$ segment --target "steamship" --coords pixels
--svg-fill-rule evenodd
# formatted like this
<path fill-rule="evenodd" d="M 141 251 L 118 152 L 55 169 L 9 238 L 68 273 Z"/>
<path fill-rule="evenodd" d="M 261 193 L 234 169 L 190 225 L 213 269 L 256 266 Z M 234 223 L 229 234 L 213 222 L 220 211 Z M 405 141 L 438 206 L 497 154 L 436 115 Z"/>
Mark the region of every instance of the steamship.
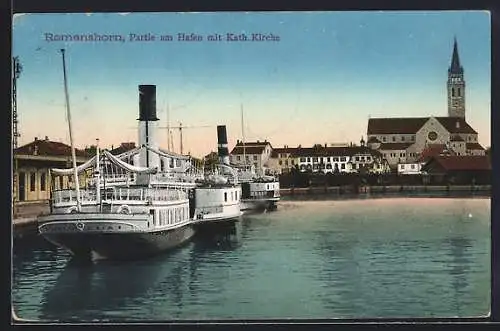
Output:
<path fill-rule="evenodd" d="M 280 199 L 280 187 L 279 180 L 273 176 L 268 176 L 261 174 L 257 174 L 253 165 L 247 164 L 245 155 L 243 155 L 243 164 L 237 164 L 233 165 L 237 172 L 239 180 L 241 184 L 242 191 L 241 204 L 241 210 L 246 213 L 250 211 L 271 210 L 275 210 Z M 245 154 L 245 140 L 244 127 L 243 106 L 241 106 L 242 132 L 243 153 Z"/>
<path fill-rule="evenodd" d="M 50 206 L 51 214 L 38 217 L 40 234 L 52 243 L 65 249 L 76 257 L 94 260 L 99 259 L 127 260 L 150 256 L 175 247 L 189 240 L 195 234 L 187 189 L 175 181 L 162 181 L 160 185 L 156 179 L 159 171 L 159 158 L 155 139 L 156 105 L 156 85 L 139 85 L 139 143 L 141 147 L 137 160 L 138 166 L 132 165 L 104 150 L 102 155 L 97 147 L 96 156 L 80 166 L 70 169 L 51 169 L 53 177 L 75 174 L 74 189 L 55 188 L 56 180 L 52 180 Z M 112 182 L 116 174 L 121 174 L 131 181 L 124 185 L 123 180 Z M 84 187 L 80 190 L 78 174 L 85 180 Z"/>
<path fill-rule="evenodd" d="M 220 124 L 217 128 L 219 162 L 211 173 L 205 174 L 204 179 L 198 182 L 196 188 L 190 191 L 194 214 L 193 216 L 195 224 L 201 232 L 204 228 L 225 223 L 237 222 L 242 214 L 241 209 L 241 187 L 238 182 L 238 178 L 234 169 L 229 166 L 229 154 L 227 144 L 227 137 L 226 126 Z"/>
<path fill-rule="evenodd" d="M 277 210 L 277 204 L 280 199 L 280 186 L 278 180 L 271 176 L 260 176 L 248 181 L 243 181 L 241 184 L 242 189 L 241 210 L 245 212 L 255 210 Z"/>

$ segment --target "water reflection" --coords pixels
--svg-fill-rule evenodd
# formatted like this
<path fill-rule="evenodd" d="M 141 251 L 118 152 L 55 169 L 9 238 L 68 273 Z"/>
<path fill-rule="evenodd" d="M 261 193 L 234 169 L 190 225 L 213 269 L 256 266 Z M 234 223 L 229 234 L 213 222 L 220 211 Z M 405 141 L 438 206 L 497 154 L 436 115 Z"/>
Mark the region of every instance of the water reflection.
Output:
<path fill-rule="evenodd" d="M 196 252 L 201 251 L 205 251 L 213 249 L 220 250 L 231 250 L 237 248 L 241 244 L 242 232 L 242 224 L 241 220 L 232 222 L 222 223 L 216 226 L 198 231 L 193 241 L 195 250 Z"/>
<path fill-rule="evenodd" d="M 167 254 L 147 259 L 148 260 L 129 262 L 112 262 L 108 261 L 94 264 L 83 263 L 76 260 L 70 260 L 57 279 L 54 286 L 46 291 L 43 297 L 41 312 L 41 319 L 46 320 L 72 321 L 77 320 L 108 319 L 107 312 L 111 314 L 115 311 L 125 309 L 132 301 L 141 301 L 147 293 L 156 283 L 173 275 L 177 283 L 179 264 L 175 259 L 175 254 Z"/>

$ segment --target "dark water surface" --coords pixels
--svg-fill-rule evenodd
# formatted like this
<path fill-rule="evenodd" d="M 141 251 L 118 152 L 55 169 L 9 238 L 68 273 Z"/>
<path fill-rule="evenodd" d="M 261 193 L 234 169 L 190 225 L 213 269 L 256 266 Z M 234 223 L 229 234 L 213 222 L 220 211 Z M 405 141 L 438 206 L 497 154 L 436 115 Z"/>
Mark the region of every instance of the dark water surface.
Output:
<path fill-rule="evenodd" d="M 389 198 L 385 199 L 334 201 L 281 201 L 278 211 L 244 217 L 231 234 L 222 235 L 217 238 L 198 238 L 184 246 L 155 258 L 133 263 L 105 263 L 83 266 L 70 263 L 69 255 L 39 238 L 24 238 L 14 242 L 13 277 L 12 294 L 15 311 L 20 318 L 53 321 L 212 319 L 321 318 L 426 317 L 461 317 L 484 316 L 490 312 L 490 198 Z"/>

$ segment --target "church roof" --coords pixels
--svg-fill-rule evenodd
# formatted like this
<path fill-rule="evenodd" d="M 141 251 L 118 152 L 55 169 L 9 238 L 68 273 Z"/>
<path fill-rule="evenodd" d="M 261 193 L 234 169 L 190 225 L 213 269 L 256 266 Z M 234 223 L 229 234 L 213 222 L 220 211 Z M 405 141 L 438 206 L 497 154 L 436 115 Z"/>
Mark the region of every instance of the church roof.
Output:
<path fill-rule="evenodd" d="M 448 132 L 456 134 L 458 133 L 477 134 L 477 132 L 466 122 L 464 118 L 458 117 L 436 117 L 436 118 L 448 131 Z"/>
<path fill-rule="evenodd" d="M 368 122 L 368 135 L 381 134 L 416 134 L 420 129 L 431 117 L 420 117 L 412 118 L 408 117 L 406 118 L 370 118 Z M 476 134 L 477 132 L 466 122 L 464 118 L 458 117 L 435 117 L 451 134 L 466 133 Z"/>
<path fill-rule="evenodd" d="M 426 123 L 429 118 L 370 118 L 368 122 L 368 135 L 379 134 L 414 134 Z"/>

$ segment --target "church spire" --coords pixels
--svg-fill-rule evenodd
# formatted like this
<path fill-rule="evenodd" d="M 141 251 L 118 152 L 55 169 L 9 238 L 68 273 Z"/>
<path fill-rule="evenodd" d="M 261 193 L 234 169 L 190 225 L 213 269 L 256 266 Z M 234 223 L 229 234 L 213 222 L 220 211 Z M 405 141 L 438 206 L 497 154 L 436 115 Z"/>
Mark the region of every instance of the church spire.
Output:
<path fill-rule="evenodd" d="M 452 56 L 451 63 L 449 70 L 449 73 L 458 74 L 463 74 L 463 68 L 460 64 L 457 42 L 456 37 L 454 37 L 454 44 Z"/>
<path fill-rule="evenodd" d="M 465 84 L 463 68 L 460 64 L 460 60 L 459 59 L 457 41 L 455 36 L 451 63 L 448 72 L 447 91 L 448 89 L 448 117 L 458 117 L 465 118 Z"/>

